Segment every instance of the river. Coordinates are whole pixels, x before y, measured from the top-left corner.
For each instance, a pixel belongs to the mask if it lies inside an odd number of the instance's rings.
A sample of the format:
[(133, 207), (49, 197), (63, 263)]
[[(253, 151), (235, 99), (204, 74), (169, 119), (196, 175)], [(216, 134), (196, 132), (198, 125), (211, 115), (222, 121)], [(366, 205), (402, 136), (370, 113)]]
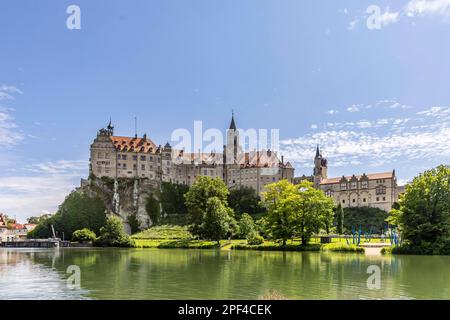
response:
[[(375, 256), (341, 253), (238, 251), (163, 249), (123, 249), (77, 248), (55, 249), (14, 249), (0, 248), (0, 299), (255, 299), (274, 290), (288, 299), (450, 299), (450, 256)], [(368, 269), (380, 270), (379, 277), (378, 287), (368, 289)], [(79, 278), (74, 278), (78, 273), (67, 273), (71, 270), (79, 270)]]

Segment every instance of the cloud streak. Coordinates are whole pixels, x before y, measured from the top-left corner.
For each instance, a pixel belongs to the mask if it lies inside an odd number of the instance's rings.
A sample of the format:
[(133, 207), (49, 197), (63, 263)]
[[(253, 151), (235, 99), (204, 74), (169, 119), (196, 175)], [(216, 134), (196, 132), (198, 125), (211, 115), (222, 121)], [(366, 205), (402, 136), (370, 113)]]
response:
[(280, 141), (281, 149), (286, 158), (293, 160), (297, 168), (302, 167), (311, 167), (314, 154), (314, 146), (319, 142), (329, 162), (329, 166), (338, 167), (362, 164), (367, 167), (378, 167), (389, 164), (394, 167), (401, 163), (410, 163), (415, 160), (421, 161), (439, 159), (450, 159), (450, 107), (440, 106), (435, 106), (416, 112), (411, 111), (405, 118), (388, 117), (370, 120), (362, 119), (354, 121), (334, 122), (326, 124), (321, 131), (317, 130), (299, 137)]

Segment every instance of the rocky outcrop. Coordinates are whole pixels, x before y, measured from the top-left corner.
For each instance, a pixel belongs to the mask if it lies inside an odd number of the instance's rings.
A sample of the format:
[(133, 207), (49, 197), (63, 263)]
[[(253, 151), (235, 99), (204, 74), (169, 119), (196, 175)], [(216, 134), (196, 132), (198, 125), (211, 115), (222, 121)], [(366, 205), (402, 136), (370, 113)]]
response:
[(91, 197), (100, 197), (104, 202), (107, 210), (107, 214), (120, 216), (124, 222), (127, 232), (131, 234), (130, 220), (135, 217), (139, 225), (139, 229), (143, 229), (147, 228), (153, 224), (146, 210), (146, 201), (151, 194), (157, 200), (160, 189), (160, 185), (157, 181), (146, 178), (123, 178), (113, 179), (104, 177), (100, 178), (90, 176), (88, 180), (83, 180), (77, 191), (82, 192)]

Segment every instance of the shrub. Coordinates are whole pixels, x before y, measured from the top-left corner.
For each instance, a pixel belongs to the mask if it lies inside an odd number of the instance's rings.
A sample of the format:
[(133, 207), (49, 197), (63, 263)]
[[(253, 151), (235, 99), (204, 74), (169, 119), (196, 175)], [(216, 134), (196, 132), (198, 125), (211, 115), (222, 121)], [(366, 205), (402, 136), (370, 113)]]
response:
[(253, 232), (248, 236), (247, 241), (247, 243), (250, 245), (259, 245), (264, 243), (264, 238), (255, 232)]
[(96, 239), (96, 233), (86, 228), (83, 229), (74, 231), (73, 235), (72, 236), (72, 241), (77, 242), (94, 242)]
[(393, 247), (383, 247), (380, 252), (381, 252), (382, 255), (392, 254)]
[(105, 226), (100, 229), (100, 236), (97, 241), (97, 245), (98, 244), (102, 246), (123, 247), (130, 247), (134, 246), (134, 241), (130, 237), (125, 231), (124, 226), (122, 220), (116, 216), (112, 216), (107, 219)]
[(148, 215), (150, 219), (152, 224), (155, 225), (159, 222), (160, 218), (160, 205), (158, 201), (154, 198), (153, 194), (150, 194), (147, 198), (145, 208)]
[(355, 245), (348, 245), (344, 243), (331, 243), (322, 246), (322, 250), (324, 251), (339, 252), (348, 252), (361, 253), (365, 253), (365, 249), (363, 247), (359, 247)]

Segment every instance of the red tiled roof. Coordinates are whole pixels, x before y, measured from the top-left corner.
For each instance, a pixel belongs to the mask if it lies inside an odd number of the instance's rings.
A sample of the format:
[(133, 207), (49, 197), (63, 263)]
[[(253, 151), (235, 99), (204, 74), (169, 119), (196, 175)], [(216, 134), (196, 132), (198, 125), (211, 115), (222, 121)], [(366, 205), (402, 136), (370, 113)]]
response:
[[(390, 172), (367, 174), (366, 175), (369, 180), (384, 179), (388, 179), (393, 178), (394, 175), (392, 171)], [(342, 177), (334, 177), (336, 178), (323, 179), (321, 183), (322, 184), (331, 184), (338, 183), (341, 181)], [(363, 175), (358, 175), (356, 177), (359, 181)], [(347, 176), (346, 179), (348, 180), (352, 179), (353, 176)]]
[(125, 137), (115, 136), (111, 136), (111, 139), (116, 150), (121, 151), (141, 152), (150, 153), (155, 153), (158, 148), (154, 142), (148, 138), (144, 139), (145, 138)]
[(7, 222), (5, 221), (4, 214), (0, 213), (0, 227), (5, 228), (7, 227)]

